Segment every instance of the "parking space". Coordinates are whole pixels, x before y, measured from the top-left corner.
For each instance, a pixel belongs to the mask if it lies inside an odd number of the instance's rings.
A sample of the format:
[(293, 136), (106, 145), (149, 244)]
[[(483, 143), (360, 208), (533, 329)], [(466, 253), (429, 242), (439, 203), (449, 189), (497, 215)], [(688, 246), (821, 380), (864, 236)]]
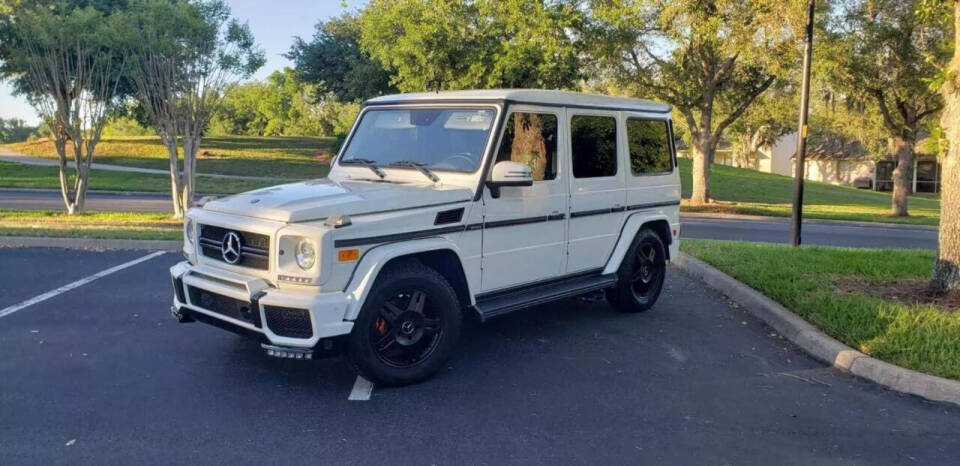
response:
[[(204, 324), (177, 325), (169, 316), (170, 289), (166, 269), (180, 258), (167, 253), (0, 318), (0, 456), (5, 464), (212, 463), (216, 464), (300, 462), (350, 464), (489, 464), (530, 463), (625, 464), (845, 463), (849, 464), (950, 463), (960, 451), (960, 410), (893, 393), (816, 362), (717, 294), (671, 270), (662, 300), (650, 313), (619, 315), (595, 297), (571, 299), (465, 327), (461, 349), (439, 377), (412, 387), (373, 390), (369, 401), (348, 401), (356, 375), (343, 360), (295, 361), (268, 358), (255, 343)], [(144, 252), (75, 253), (56, 249), (0, 250), (4, 306), (141, 256)], [(53, 265), (69, 260), (80, 264), (68, 273)], [(7, 269), (13, 262), (31, 274), (28, 279)]]

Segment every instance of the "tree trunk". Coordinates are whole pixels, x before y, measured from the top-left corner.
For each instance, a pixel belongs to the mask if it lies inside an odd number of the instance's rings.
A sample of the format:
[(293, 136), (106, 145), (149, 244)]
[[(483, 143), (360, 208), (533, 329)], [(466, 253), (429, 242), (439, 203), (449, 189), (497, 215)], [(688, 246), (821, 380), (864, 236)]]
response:
[(175, 218), (182, 218), (184, 214), (185, 209), (183, 208), (181, 186), (181, 181), (177, 151), (177, 143), (175, 138), (163, 138), (163, 142), (167, 146), (170, 165), (171, 193), (174, 215)]
[(692, 188), (690, 202), (693, 205), (702, 205), (708, 203), (710, 199), (709, 192), (710, 167), (712, 163), (714, 147), (709, 142), (708, 138), (698, 137), (694, 137), (691, 149), (691, 153), (693, 157), (692, 172)]
[(196, 189), (196, 152), (198, 151), (200, 140), (198, 136), (194, 136), (184, 135), (183, 140), (184, 164), (183, 181), (183, 200), (182, 200), (184, 212), (193, 206)]
[(896, 216), (908, 216), (908, 197), (912, 190), (912, 185), (914, 157), (914, 151), (913, 142), (899, 136), (893, 138), (891, 145), (897, 164), (893, 172), (894, 187), (892, 197), (892, 204), (891, 215)]
[(941, 294), (955, 287), (960, 281), (960, 209), (960, 51), (957, 47), (960, 43), (960, 0), (954, 0), (955, 49), (953, 58), (948, 69), (948, 79), (941, 89), (945, 102), (945, 106), (940, 121), (949, 144), (949, 150), (942, 162), (941, 189), (941, 212), (939, 228), (939, 239), (938, 254), (928, 288), (931, 293)]

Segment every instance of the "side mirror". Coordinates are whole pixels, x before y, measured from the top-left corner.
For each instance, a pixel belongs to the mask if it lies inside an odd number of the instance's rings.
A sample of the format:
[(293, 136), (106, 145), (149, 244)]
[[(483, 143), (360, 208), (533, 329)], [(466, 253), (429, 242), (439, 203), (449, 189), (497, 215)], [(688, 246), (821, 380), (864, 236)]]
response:
[(532, 169), (526, 164), (510, 161), (502, 161), (495, 164), (492, 170), (490, 178), (485, 184), (491, 191), (492, 198), (499, 198), (500, 194), (500, 187), (507, 186), (533, 186)]

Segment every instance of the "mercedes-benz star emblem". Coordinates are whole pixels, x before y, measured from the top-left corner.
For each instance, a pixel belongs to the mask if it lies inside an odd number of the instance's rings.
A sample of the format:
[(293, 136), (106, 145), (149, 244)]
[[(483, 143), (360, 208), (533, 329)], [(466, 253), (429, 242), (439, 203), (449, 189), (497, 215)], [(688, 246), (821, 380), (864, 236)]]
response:
[(224, 261), (230, 264), (235, 264), (240, 260), (242, 245), (240, 236), (235, 232), (231, 231), (224, 236), (221, 245), (221, 251)]

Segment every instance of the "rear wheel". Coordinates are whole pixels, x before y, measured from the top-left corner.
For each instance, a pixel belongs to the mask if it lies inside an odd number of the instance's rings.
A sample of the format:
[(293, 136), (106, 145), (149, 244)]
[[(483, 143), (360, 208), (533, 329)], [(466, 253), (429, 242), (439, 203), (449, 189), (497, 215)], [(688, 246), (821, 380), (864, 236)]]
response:
[(666, 264), (666, 249), (660, 237), (650, 229), (644, 228), (639, 232), (625, 255), (618, 271), (618, 284), (606, 291), (607, 298), (619, 312), (642, 312), (651, 308), (656, 302), (661, 292), (665, 276)]
[(378, 385), (395, 386), (418, 382), (430, 377), (440, 369), (452, 353), (459, 337), (462, 315), (456, 293), (446, 280), (434, 270), (416, 261), (406, 261), (383, 270), (368, 295), (351, 334), (348, 353), (351, 360), (363, 376)]

